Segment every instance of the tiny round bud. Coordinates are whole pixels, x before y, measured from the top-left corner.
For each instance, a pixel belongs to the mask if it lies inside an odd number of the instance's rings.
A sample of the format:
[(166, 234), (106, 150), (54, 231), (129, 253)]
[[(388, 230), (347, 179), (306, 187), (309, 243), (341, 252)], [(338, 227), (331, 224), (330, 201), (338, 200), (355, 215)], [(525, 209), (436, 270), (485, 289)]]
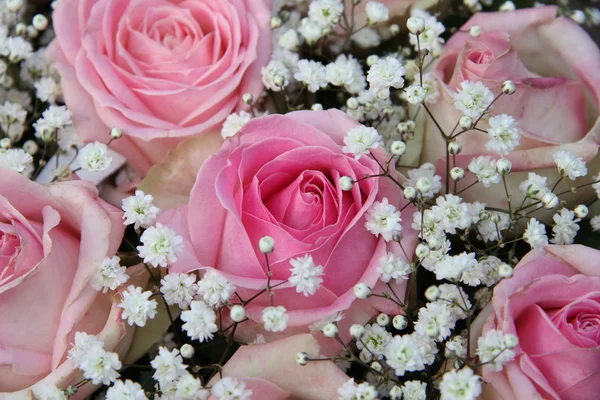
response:
[(402, 141), (395, 141), (391, 144), (390, 149), (391, 153), (396, 156), (402, 156), (406, 151), (406, 144)]
[(506, 80), (502, 85), (502, 87), (501, 89), (504, 94), (510, 95), (514, 94), (516, 90), (516, 86), (514, 82), (510, 80)]
[(11, 147), (12, 143), (10, 139), (8, 138), (4, 138), (0, 140), (0, 147), (3, 149), (7, 149)]
[(193, 357), (195, 353), (195, 350), (193, 346), (187, 343), (180, 347), (180, 353), (182, 357), (188, 359)]
[(48, 26), (48, 18), (41, 14), (37, 14), (33, 17), (32, 21), (32, 25), (39, 31), (44, 31)]
[(322, 111), (323, 109), (323, 108), (322, 104), (318, 103), (315, 103), (311, 106), (311, 110), (316, 111)]
[(424, 243), (419, 243), (416, 248), (415, 253), (420, 260), (424, 259), (426, 257), (430, 254), (430, 249), (428, 245)]
[(400, 33), (400, 29), (399, 25), (395, 24), (391, 24), (389, 28), (389, 31), (392, 36), (395, 36), (399, 34)]
[(404, 190), (404, 198), (410, 201), (415, 199), (417, 194), (417, 192), (415, 188), (410, 186), (406, 186)]
[(281, 87), (283, 86), (285, 82), (285, 78), (283, 76), (279, 75), (275, 75), (273, 79), (273, 83), (277, 86)]
[(383, 327), (387, 326), (390, 322), (390, 319), (388, 315), (384, 313), (380, 313), (377, 317), (376, 320), (377, 324)]
[(359, 354), (359, 358), (362, 362), (366, 363), (370, 363), (372, 360), (372, 354), (368, 351), (364, 351), (367, 349), (363, 349)]
[(15, 33), (20, 36), (22, 36), (26, 34), (27, 32), (27, 25), (21, 22), (19, 22), (15, 27)]
[(279, 28), (281, 26), (282, 22), (281, 18), (275, 16), (270, 19), (270, 27), (273, 29)]
[(370, 67), (376, 63), (379, 59), (379, 57), (377, 55), (373, 54), (369, 56), (368, 56), (366, 61), (367, 65), (368, 66)]
[(502, 263), (498, 268), (498, 273), (500, 277), (504, 278), (508, 278), (512, 277), (513, 273), (513, 268), (509, 265), (505, 263)]
[(362, 337), (365, 331), (365, 329), (363, 325), (357, 324), (353, 324), (350, 328), (350, 333), (352, 337), (358, 340), (359, 339)]
[(500, 5), (498, 10), (503, 12), (510, 11), (514, 11), (516, 8), (515, 4), (511, 1), (505, 1), (504, 3)]
[(392, 323), (394, 328), (398, 330), (404, 330), (408, 325), (408, 319), (403, 315), (397, 315), (393, 317)]
[(253, 95), (250, 93), (245, 93), (244, 95), (243, 93), (242, 99), (245, 104), (250, 105), (253, 103)]
[(478, 38), (481, 36), (482, 32), (482, 27), (478, 25), (473, 25), (469, 30), (469, 35), (474, 38)]
[(275, 242), (273, 238), (269, 236), (263, 236), (259, 241), (259, 250), (264, 254), (268, 254), (273, 252), (274, 248)]
[(48, 128), (43, 128), (41, 134), (41, 138), (45, 143), (49, 143), (55, 140), (55, 134), (54, 129)]
[(367, 299), (371, 294), (371, 290), (366, 284), (362, 283), (359, 283), (354, 286), (354, 292), (355, 296), (359, 299)]
[(419, 192), (424, 193), (429, 192), (432, 188), (432, 183), (430, 179), (426, 177), (422, 177), (417, 180), (417, 181), (415, 185), (416, 188)]
[(424, 31), (425, 27), (425, 20), (422, 18), (413, 16), (407, 19), (407, 27), (411, 34), (418, 35)]
[(439, 327), (436, 325), (428, 325), (425, 330), (425, 334), (431, 338), (436, 338), (439, 334)]
[(426, 299), (429, 301), (435, 301), (439, 298), (440, 294), (440, 291), (438, 287), (434, 285), (432, 285), (427, 288), (424, 294)]
[(557, 207), (559, 203), (559, 199), (558, 199), (557, 195), (551, 192), (547, 192), (542, 198), (542, 204), (543, 204), (545, 208), (550, 209)]
[(472, 128), (473, 126), (473, 121), (471, 117), (467, 116), (462, 116), (459, 121), (459, 125), (463, 130), (467, 130)]
[(437, 250), (441, 248), (442, 244), (443, 243), (441, 238), (438, 236), (432, 236), (428, 238), (427, 243), (431, 250)]
[(517, 336), (513, 334), (505, 334), (503, 338), (504, 343), (507, 348), (511, 349), (516, 348), (519, 344), (519, 340)]
[(18, 11), (23, 5), (23, 0), (6, 0), (6, 3), (5, 3), (8, 10), (14, 12)]
[(512, 164), (508, 159), (502, 158), (498, 160), (496, 165), (496, 169), (499, 174), (503, 176), (509, 174), (512, 170)]
[(588, 215), (589, 211), (588, 207), (582, 204), (579, 204), (574, 210), (575, 213), (578, 218), (584, 218)]
[(116, 127), (114, 127), (111, 129), (110, 136), (112, 139), (118, 139), (123, 136), (121, 135), (123, 134), (122, 130)]
[(485, 221), (491, 218), (489, 217), (491, 216), (489, 212), (485, 210), (482, 210), (479, 214), (479, 216), (480, 220)]
[(358, 109), (359, 105), (358, 99), (354, 97), (350, 97), (346, 102), (347, 107), (352, 110), (354, 110)]
[(26, 152), (31, 155), (35, 155), (38, 152), (39, 148), (38, 144), (33, 140), (27, 140), (23, 145), (23, 150)]
[(455, 155), (459, 154), (462, 150), (462, 145), (458, 142), (456, 140), (451, 142), (448, 145), (448, 150), (451, 155)]
[(492, 223), (497, 224), (500, 222), (500, 215), (496, 213), (490, 215), (490, 219)]
[(402, 388), (398, 386), (395, 386), (390, 390), (389, 395), (390, 399), (393, 400), (401, 400), (403, 395), (402, 390)]
[(237, 305), (233, 305), (230, 310), (230, 318), (235, 322), (241, 322), (246, 316), (246, 312), (243, 306), (238, 304)]
[(308, 362), (308, 354), (305, 352), (300, 352), (296, 354), (295, 359), (297, 364), (302, 365), (306, 365)]
[(339, 330), (336, 324), (332, 323), (329, 323), (324, 326), (322, 330), (325, 336), (331, 338), (332, 338), (336, 337), (339, 331)]
[(374, 370), (379, 372), (383, 370), (383, 366), (378, 362), (377, 361), (373, 361), (372, 363), (371, 361), (370, 367)]
[(586, 21), (586, 16), (584, 11), (580, 10), (574, 10), (569, 14), (569, 18), (570, 18), (577, 23), (581, 25), (585, 23)]
[(341, 178), (340, 176), (339, 182), (340, 188), (344, 191), (350, 191), (352, 188), (354, 183), (352, 179), (348, 176), (342, 176)]
[(39, 31), (32, 25), (28, 25), (27, 28), (27, 34), (29, 37), (30, 38), (35, 38), (39, 36)]
[(464, 178), (465, 174), (465, 172), (463, 168), (459, 167), (455, 167), (451, 169), (450, 174), (451, 178), (455, 181), (458, 181)]

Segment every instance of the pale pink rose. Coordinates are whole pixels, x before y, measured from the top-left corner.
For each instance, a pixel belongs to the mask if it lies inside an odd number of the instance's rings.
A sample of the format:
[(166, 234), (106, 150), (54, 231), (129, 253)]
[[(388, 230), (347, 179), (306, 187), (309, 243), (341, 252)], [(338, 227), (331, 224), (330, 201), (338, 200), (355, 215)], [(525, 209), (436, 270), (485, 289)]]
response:
[(271, 52), (271, 35), (269, 25), (272, 0), (62, 0), (52, 15), (57, 38), (50, 46), (50, 56), (58, 62), (66, 102), (78, 132), (87, 141), (107, 141), (111, 126), (121, 128), (126, 135), (114, 143), (114, 147), (144, 173), (184, 137), (202, 134), (220, 126), (228, 115), (242, 107), (241, 95), (251, 92), (256, 98), (262, 89), (260, 68), (268, 62)]
[[(552, 155), (560, 149), (570, 150), (590, 162), (597, 154), (600, 141), (600, 126), (598, 122), (600, 91), (600, 53), (597, 46), (584, 30), (569, 18), (556, 18), (557, 8), (551, 6), (507, 12), (477, 13), (455, 34), (449, 39), (434, 71), (440, 93), (439, 101), (429, 108), (446, 133), (450, 133), (462, 114), (454, 107), (452, 95), (463, 80), (481, 82), (497, 95), (505, 80), (513, 80), (517, 90), (512, 96), (504, 95), (493, 105), (492, 115), (507, 114), (513, 116), (519, 124), (522, 133), (519, 147), (506, 157), (512, 162), (513, 172), (508, 177), (510, 193), (520, 199), (518, 184), (527, 179), (527, 172), (543, 173), (553, 184), (559, 177)], [(421, 161), (436, 163), (438, 174), (445, 175), (445, 144), (431, 118), (426, 120)], [(490, 138), (486, 132), (470, 131), (457, 138), (464, 150), (456, 157), (457, 165), (466, 167), (474, 156), (489, 155), (496, 159), (500, 158), (498, 154), (489, 151), (484, 147)], [(502, 183), (483, 190), (468, 190), (462, 195), (469, 201), (476, 200), (498, 207), (506, 208), (507, 202)], [(474, 25), (482, 26), (483, 32), (479, 39), (472, 38), (467, 31)], [(595, 160), (588, 175), (581, 183), (591, 180), (598, 167)], [(565, 190), (572, 183), (568, 179), (559, 186), (559, 191)], [(470, 173), (462, 185), (470, 184), (475, 178)], [(487, 128), (486, 122), (479, 127)], [(577, 201), (574, 197), (568, 200)]]
[[(88, 283), (96, 267), (108, 256), (113, 256), (119, 247), (124, 229), (121, 212), (99, 199), (96, 188), (84, 181), (60, 183), (42, 186), (8, 169), (0, 169), (0, 399), (13, 392), (14, 399), (30, 399), (32, 389), (45, 382), (63, 388), (82, 380), (80, 371), (65, 357), (72, 344), (75, 332), (81, 331), (97, 335), (104, 341), (106, 350), (115, 351), (124, 356), (130, 345), (133, 331), (127, 330), (120, 318), (119, 297), (113, 293), (103, 294), (94, 290)], [(93, 391), (92, 385), (85, 385), (75, 398), (80, 399)], [(138, 277), (131, 280), (144, 284)]]
[[(249, 298), (265, 287), (267, 274), (265, 257), (258, 249), (259, 238), (268, 235), (275, 239), (275, 250), (269, 256), (273, 277), (272, 283), (276, 284), (290, 277), (290, 259), (310, 254), (315, 264), (324, 266), (323, 284), (313, 296), (305, 297), (287, 283), (275, 289), (274, 304), (285, 306), (289, 313), (288, 334), (308, 331), (308, 326), (341, 312), (346, 315), (340, 323), (340, 333), (347, 337), (349, 324), (366, 322), (382, 308), (396, 314), (398, 310), (390, 301), (373, 298), (367, 301), (357, 301), (352, 288), (361, 281), (374, 288), (374, 293), (389, 292), (376, 271), (382, 257), (389, 251), (405, 258), (399, 244), (376, 237), (365, 228), (365, 213), (374, 202), (386, 198), (399, 209), (407, 205), (399, 188), (388, 178), (371, 178), (357, 183), (350, 192), (341, 191), (338, 181), (342, 175), (358, 179), (367, 174), (377, 174), (380, 170), (376, 162), (368, 155), (355, 160), (353, 156), (342, 152), (343, 138), (357, 123), (339, 111), (302, 111), (253, 119), (243, 129), (240, 135), (226, 141), (220, 151), (203, 162), (213, 146), (204, 142), (196, 144), (183, 143), (180, 147), (181, 153), (175, 152), (164, 166), (154, 167), (141, 187), (155, 196), (157, 205), (164, 209), (179, 206), (164, 212), (158, 219), (184, 237), (183, 256), (171, 267), (174, 272), (187, 272), (212, 267), (232, 281), (243, 299)], [(238, 330), (246, 340), (252, 340), (255, 334), (261, 332), (261, 312), (269, 303), (269, 297), (265, 293), (247, 306), (247, 314), (252, 321), (241, 324)], [(403, 245), (410, 258), (416, 244), (416, 233), (410, 227), (413, 208), (409, 207), (403, 213)], [(394, 286), (400, 298), (404, 297), (405, 283)], [(381, 161), (389, 159), (380, 147), (376, 153)], [(194, 148), (203, 148), (205, 153), (196, 154)]]
[(518, 265), (512, 278), (501, 282), (495, 289), (492, 301), (475, 321), (472, 337), (478, 337), (483, 324), (483, 333), (493, 329), (517, 335), (519, 340), (515, 359), (504, 366), (503, 371), (495, 372), (483, 367), (484, 400), (522, 400), (537, 399), (560, 400), (598, 400), (600, 378), (600, 251), (579, 245), (564, 246), (547, 246), (548, 255), (541, 251), (531, 251)]
[[(300, 334), (265, 344), (250, 345), (242, 346), (223, 367), (223, 377), (230, 377), (244, 382), (247, 388), (262, 399), (275, 400), (285, 399), (310, 400), (333, 399), (337, 398), (337, 389), (350, 379), (340, 368), (330, 361), (315, 361), (301, 367), (295, 360), (296, 353), (305, 352), (311, 358), (318, 358), (322, 357), (319, 345), (315, 339), (309, 334)], [(209, 399), (214, 400), (214, 396)]]

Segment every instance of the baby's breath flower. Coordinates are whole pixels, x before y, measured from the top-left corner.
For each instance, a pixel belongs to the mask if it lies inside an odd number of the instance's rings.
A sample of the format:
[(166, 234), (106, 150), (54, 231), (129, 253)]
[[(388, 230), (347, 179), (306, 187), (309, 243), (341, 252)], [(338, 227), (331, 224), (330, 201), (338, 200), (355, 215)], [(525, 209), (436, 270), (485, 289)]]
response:
[(402, 392), (404, 400), (426, 400), (426, 392), (427, 384), (420, 381), (416, 381), (412, 380), (414, 381), (409, 381), (404, 384), (402, 388)]
[(435, 166), (430, 163), (425, 163), (417, 169), (412, 169), (408, 171), (409, 181), (409, 186), (416, 186), (417, 182), (423, 182), (424, 177), (428, 183), (425, 187), (422, 183), (418, 189), (425, 198), (433, 198), (435, 194), (439, 193), (442, 187), (441, 178), (440, 176), (435, 174)]
[(240, 111), (237, 113), (233, 113), (228, 116), (224, 122), (221, 131), (221, 136), (225, 139), (235, 136), (252, 117), (251, 114), (245, 111)]
[(496, 161), (491, 159), (489, 156), (480, 156), (473, 159), (469, 164), (468, 168), (472, 173), (476, 175), (477, 179), (486, 187), (490, 187), (494, 183), (499, 183), (501, 180), (501, 176), (498, 174), (496, 166)]
[(462, 81), (458, 92), (454, 94), (454, 106), (465, 115), (477, 120), (488, 108), (494, 99), (493, 93), (481, 82)]
[(126, 267), (121, 267), (119, 257), (115, 256), (111, 258), (105, 258), (95, 272), (90, 282), (91, 286), (96, 290), (101, 290), (104, 294), (109, 290), (114, 290), (127, 281), (129, 277), (126, 273)]
[(389, 90), (391, 87), (398, 88), (402, 88), (404, 85), (404, 81), (403, 77), (406, 71), (398, 59), (391, 56), (381, 58), (368, 70), (367, 79), (370, 85), (370, 89), (379, 95), (379, 93), (387, 93), (388, 95), (381, 98), (386, 98), (389, 96)]
[(94, 142), (86, 145), (79, 152), (77, 158), (80, 166), (83, 170), (97, 172), (105, 171), (110, 165), (112, 158), (108, 154), (108, 148), (105, 144), (98, 142)]
[(504, 342), (505, 335), (502, 331), (494, 330), (489, 330), (482, 335), (478, 340), (477, 353), (481, 362), (485, 364), (486, 367), (493, 371), (498, 372), (502, 370), (503, 365), (513, 360), (515, 356), (515, 352), (507, 348)]
[(307, 255), (293, 259), (288, 260), (292, 266), (291, 271), (291, 275), (288, 279), (289, 283), (296, 288), (297, 293), (302, 293), (306, 296), (313, 295), (317, 290), (323, 281), (321, 277), (323, 273), (323, 265), (315, 266), (311, 255)]
[(373, 400), (377, 399), (378, 393), (376, 389), (367, 382), (359, 384), (355, 383), (353, 377), (347, 381), (337, 390), (338, 398), (340, 400)]
[(478, 398), (482, 391), (481, 379), (468, 367), (465, 367), (460, 370), (452, 370), (445, 373), (440, 384), (441, 400), (474, 400)]
[(266, 88), (275, 92), (279, 92), (280, 91), (289, 84), (289, 80), (291, 77), (290, 71), (288, 69), (281, 61), (271, 60), (267, 66), (261, 69), (262, 77), (262, 82)]
[(42, 383), (34, 386), (36, 387), (33, 390), (36, 400), (68, 400), (67, 395), (66, 397), (65, 392), (59, 389), (54, 385), (46, 383)]
[(177, 261), (179, 253), (183, 250), (183, 238), (175, 233), (175, 231), (159, 223), (145, 230), (140, 239), (142, 246), (137, 247), (140, 256), (145, 262), (150, 264), (154, 267), (167, 267), (169, 263), (173, 263)]
[(569, 151), (563, 150), (558, 150), (554, 155), (554, 160), (556, 164), (561, 175), (565, 177), (569, 177), (569, 179), (574, 180), (587, 174), (587, 169), (586, 164), (582, 157), (577, 156), (573, 153)]
[(392, 335), (383, 327), (378, 324), (367, 324), (364, 328), (364, 332), (356, 344), (359, 350), (363, 350), (364, 349), (376, 359), (381, 360), (386, 346), (392, 338)]
[(84, 378), (91, 380), (92, 384), (96, 385), (101, 383), (105, 385), (109, 385), (119, 377), (118, 371), (122, 365), (117, 354), (116, 353), (108, 352), (99, 347), (92, 347), (85, 355), (81, 363), (80, 367), (83, 372)]
[(401, 218), (401, 214), (394, 205), (390, 204), (385, 196), (381, 202), (376, 201), (367, 212), (365, 225), (366, 229), (377, 237), (381, 235), (385, 241), (389, 241), (394, 240), (394, 237), (402, 231)]
[(380, 278), (383, 282), (387, 283), (394, 279), (398, 283), (408, 279), (411, 272), (411, 267), (409, 263), (404, 262), (401, 258), (390, 252), (389, 251), (386, 255), (380, 258), (379, 265), (377, 268), (377, 272), (381, 274)]
[(466, 203), (462, 203), (462, 199), (460, 197), (450, 194), (436, 198), (436, 205), (432, 207), (431, 211), (435, 220), (439, 221), (441, 229), (450, 234), (455, 234), (457, 229), (465, 229), (469, 227), (471, 223), (471, 218), (469, 213), (469, 209)]
[(148, 319), (153, 319), (157, 312), (157, 301), (148, 299), (153, 295), (151, 291), (142, 292), (142, 288), (131, 285), (122, 294), (122, 300), (119, 304), (118, 307), (123, 309), (121, 316), (122, 319), (127, 321), (129, 325), (135, 324), (141, 327), (145, 326)]
[(282, 332), (287, 328), (288, 316), (286, 308), (282, 306), (270, 306), (263, 309), (262, 314), (262, 321), (263, 321), (265, 330), (273, 332)]
[(415, 331), (422, 336), (429, 336), (433, 338), (437, 341), (442, 341), (451, 334), (451, 330), (453, 329), (456, 322), (456, 318), (449, 306), (443, 302), (429, 302), (426, 306), (419, 309), (419, 317), (415, 324)]
[(182, 309), (187, 309), (197, 291), (197, 287), (195, 283), (195, 276), (182, 273), (168, 273), (161, 281), (160, 291), (163, 295), (165, 302), (169, 305), (177, 305)]
[(542, 248), (546, 245), (548, 245), (548, 238), (546, 234), (546, 230), (545, 225), (542, 224), (534, 218), (530, 218), (526, 229), (523, 234), (523, 240), (530, 245), (533, 249)]
[(560, 210), (560, 212), (555, 214), (553, 217), (555, 224), (552, 230), (554, 234), (551, 240), (553, 244), (563, 245), (572, 244), (579, 229), (578, 222), (582, 221), (578, 217), (577, 219), (574, 211), (564, 208)]
[(197, 292), (208, 305), (214, 308), (217, 308), (226, 303), (231, 297), (236, 290), (235, 286), (222, 275), (214, 269), (209, 269), (204, 275), (201, 280), (198, 281), (197, 286), (198, 287)]
[(224, 377), (214, 384), (211, 389), (211, 394), (216, 397), (217, 400), (248, 400), (252, 399), (252, 391), (247, 389), (244, 382), (238, 380), (231, 377)]
[(163, 387), (167, 387), (171, 382), (175, 381), (186, 372), (186, 366), (183, 362), (183, 359), (177, 349), (170, 350), (162, 346), (158, 348), (158, 353), (150, 363), (152, 367), (155, 371), (152, 377)]
[(296, 80), (305, 84), (310, 92), (315, 93), (321, 88), (326, 87), (328, 83), (326, 79), (326, 70), (324, 65), (319, 62), (311, 60), (301, 59), (297, 65), (297, 72), (293, 75)]
[(152, 195), (146, 194), (140, 190), (137, 189), (134, 196), (130, 196), (122, 200), (122, 208), (124, 212), (123, 219), (125, 219), (124, 224), (129, 225), (134, 224), (134, 228), (137, 229), (141, 227), (147, 228), (155, 222), (157, 216), (160, 211), (160, 209), (154, 206), (152, 203), (154, 199)]
[(355, 158), (358, 159), (364, 154), (368, 154), (370, 150), (379, 147), (382, 139), (377, 130), (371, 127), (360, 125), (349, 130), (347, 135), (343, 138), (345, 146), (341, 150), (346, 153), (354, 154)]
[(137, 383), (130, 380), (123, 381), (117, 380), (112, 387), (109, 388), (106, 393), (106, 400), (147, 400), (145, 393), (140, 384)]
[(490, 137), (490, 141), (485, 145), (488, 150), (494, 151), (501, 155), (505, 155), (511, 152), (519, 145), (520, 131), (514, 118), (505, 114), (500, 114), (489, 119), (489, 123), (490, 127), (487, 131)]
[(419, 85), (413, 84), (407, 88), (404, 95), (409, 103), (414, 105), (423, 103), (427, 95), (426, 91), (423, 87)]
[(375, 24), (389, 20), (389, 10), (384, 4), (374, 1), (367, 2), (365, 10), (369, 24)]
[(522, 182), (519, 186), (519, 188), (527, 197), (540, 200), (546, 193), (550, 192), (550, 190), (547, 186), (547, 178), (532, 172), (528, 172), (528, 179)]
[(0, 167), (8, 168), (21, 174), (25, 176), (29, 177), (33, 171), (33, 159), (31, 155), (27, 153), (22, 149), (18, 148), (9, 149), (2, 153), (0, 153)]
[(75, 342), (70, 350), (69, 350), (67, 358), (71, 360), (76, 367), (81, 368), (81, 365), (88, 354), (95, 348), (103, 349), (103, 343), (98, 340), (97, 336), (88, 334), (84, 332), (76, 332), (74, 338)]
[(182, 327), (188, 334), (189, 337), (193, 339), (198, 339), (201, 343), (213, 338), (213, 333), (217, 332), (216, 315), (214, 311), (203, 301), (192, 301), (190, 304), (190, 310), (183, 311), (181, 314), (181, 320), (185, 322)]

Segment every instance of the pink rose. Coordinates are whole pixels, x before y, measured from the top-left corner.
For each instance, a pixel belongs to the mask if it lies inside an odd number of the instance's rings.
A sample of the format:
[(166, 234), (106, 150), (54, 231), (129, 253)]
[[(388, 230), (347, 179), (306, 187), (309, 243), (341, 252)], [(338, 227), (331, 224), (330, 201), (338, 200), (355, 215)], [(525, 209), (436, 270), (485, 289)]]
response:
[(144, 173), (183, 137), (201, 134), (220, 126), (227, 116), (242, 107), (241, 95), (251, 92), (256, 98), (262, 89), (260, 68), (268, 62), (271, 52), (271, 35), (269, 25), (271, 0), (64, 0), (59, 3), (53, 16), (57, 38), (51, 45), (50, 56), (58, 62), (65, 98), (78, 132), (85, 140), (106, 142), (111, 127), (120, 127), (127, 135), (114, 143), (115, 148)]
[[(161, 208), (180, 206), (166, 211), (159, 218), (160, 222), (171, 227), (184, 237), (183, 255), (172, 267), (173, 271), (186, 272), (213, 267), (232, 281), (241, 297), (247, 299), (265, 287), (267, 274), (265, 257), (258, 249), (259, 240), (267, 234), (275, 239), (275, 251), (269, 255), (274, 285), (290, 277), (290, 259), (310, 254), (315, 264), (324, 267), (323, 283), (313, 296), (306, 297), (287, 283), (275, 289), (274, 304), (285, 306), (289, 316), (287, 334), (298, 331), (306, 332), (308, 326), (340, 312), (346, 313), (339, 332), (349, 335), (344, 326), (356, 322), (366, 322), (383, 306), (395, 314), (399, 310), (388, 300), (355, 301), (353, 287), (360, 282), (367, 284), (378, 294), (387, 289), (376, 270), (382, 257), (389, 251), (405, 259), (398, 243), (375, 236), (365, 228), (365, 213), (374, 203), (385, 198), (400, 210), (406, 203), (400, 189), (389, 178), (373, 178), (360, 181), (349, 192), (342, 191), (338, 182), (341, 175), (357, 179), (380, 171), (378, 164), (371, 157), (363, 156), (358, 160), (342, 151), (343, 139), (347, 132), (359, 124), (338, 110), (318, 112), (303, 111), (252, 119), (243, 129), (240, 135), (225, 142), (220, 151), (202, 164), (211, 146), (204, 141), (196, 146), (205, 149), (205, 154), (195, 154), (194, 144), (181, 144), (182, 154), (174, 153), (165, 165), (152, 170), (141, 188), (152, 193)], [(254, 332), (252, 323), (241, 324), (240, 328), (249, 341), (262, 328), (261, 312), (270, 302), (266, 293), (247, 305), (249, 319), (258, 323)], [(403, 246), (410, 258), (416, 244), (416, 233), (410, 227), (410, 218), (403, 216)], [(397, 294), (403, 298), (405, 288), (404, 284), (396, 286)], [(383, 150), (377, 149), (379, 160), (387, 160)], [(412, 216), (411, 207), (404, 214)]]
[(532, 251), (518, 265), (512, 278), (501, 282), (495, 289), (492, 301), (475, 322), (474, 329), (484, 321), (483, 333), (493, 329), (517, 335), (519, 339), (516, 358), (504, 366), (502, 371), (496, 373), (483, 367), (484, 393), (485, 400), (527, 400), (532, 399), (593, 400), (598, 399), (600, 384), (600, 267), (600, 251), (579, 245), (564, 246), (546, 246), (547, 253)]
[[(508, 177), (510, 193), (514, 196), (519, 194), (518, 184), (527, 179), (528, 172), (535, 171), (549, 177), (550, 182), (556, 182), (559, 177), (552, 155), (559, 149), (569, 150), (591, 162), (597, 153), (600, 140), (600, 125), (598, 121), (600, 90), (600, 53), (597, 46), (584, 30), (569, 18), (556, 18), (557, 7), (542, 7), (509, 12), (477, 13), (447, 43), (440, 59), (434, 69), (440, 95), (438, 102), (431, 106), (432, 113), (445, 131), (449, 134), (462, 114), (454, 107), (452, 95), (464, 80), (482, 82), (497, 95), (505, 80), (513, 80), (517, 91), (512, 95), (504, 95), (493, 105), (492, 116), (505, 113), (514, 117), (519, 124), (521, 131), (520, 145), (506, 157), (512, 162), (513, 172)], [(422, 161), (436, 163), (438, 173), (445, 175), (445, 144), (432, 120), (427, 118), (424, 135)], [(472, 158), (481, 155), (489, 155), (496, 160), (500, 157), (484, 148), (489, 139), (488, 133), (472, 130), (459, 136), (458, 141), (464, 148), (456, 158), (457, 164), (466, 168)], [(506, 208), (507, 202), (501, 183), (485, 190), (468, 190), (463, 194), (467, 201), (477, 200), (498, 207)], [(482, 26), (483, 32), (479, 39), (472, 38), (467, 31), (474, 25)], [(588, 182), (598, 168), (597, 161), (589, 167)], [(558, 189), (563, 190), (572, 182), (567, 180)], [(476, 178), (469, 176), (464, 182), (463, 187)], [(585, 183), (586, 179), (582, 179), (573, 186)], [(488, 123), (479, 126), (486, 129)], [(576, 204), (576, 198), (569, 198)]]
[[(30, 389), (34, 390), (41, 384), (54, 384), (62, 389), (81, 380), (81, 374), (65, 356), (73, 341), (74, 333), (80, 331), (98, 335), (104, 341), (106, 350), (118, 352), (123, 357), (131, 344), (133, 330), (127, 331), (125, 325), (120, 319), (120, 310), (116, 306), (120, 300), (114, 293), (103, 294), (94, 290), (88, 283), (95, 269), (105, 257), (114, 255), (120, 244), (124, 229), (121, 212), (99, 199), (96, 188), (83, 180), (42, 186), (8, 169), (0, 169), (0, 399), (5, 398), (3, 392), (16, 392), (14, 399), (30, 399)], [(75, 398), (79, 399), (92, 392), (92, 385), (85, 385)], [(132, 281), (144, 282), (132, 277)]]
[[(263, 399), (274, 400), (292, 399), (301, 400), (310, 400), (333, 399), (338, 398), (337, 389), (350, 379), (340, 368), (330, 361), (309, 362), (306, 366), (299, 366), (295, 360), (296, 353), (305, 352), (312, 358), (322, 357), (319, 345), (310, 334), (299, 334), (269, 343), (243, 346), (239, 349), (225, 365), (223, 369), (223, 377), (231, 377), (245, 383), (246, 388)], [(214, 400), (214, 396), (209, 399)]]

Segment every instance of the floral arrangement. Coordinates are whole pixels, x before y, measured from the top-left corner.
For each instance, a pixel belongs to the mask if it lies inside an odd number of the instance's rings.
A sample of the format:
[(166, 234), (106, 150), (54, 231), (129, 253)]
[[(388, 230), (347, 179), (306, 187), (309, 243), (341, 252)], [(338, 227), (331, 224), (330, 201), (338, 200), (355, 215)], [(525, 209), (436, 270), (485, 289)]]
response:
[(449, 0), (0, 0), (0, 399), (213, 400), (283, 399), (396, 400), (525, 400), (531, 399), (594, 400), (600, 397), (600, 219), (600, 157), (600, 49), (590, 35), (600, 24), (600, 9), (562, 1), (556, 6), (525, 1)]

